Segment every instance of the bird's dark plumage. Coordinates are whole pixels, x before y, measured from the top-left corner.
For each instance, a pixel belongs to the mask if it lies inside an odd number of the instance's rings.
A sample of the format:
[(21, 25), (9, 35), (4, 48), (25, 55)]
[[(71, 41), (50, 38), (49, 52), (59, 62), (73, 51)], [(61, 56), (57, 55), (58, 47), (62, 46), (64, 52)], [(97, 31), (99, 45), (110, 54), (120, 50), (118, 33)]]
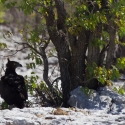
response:
[(19, 75), (15, 72), (15, 69), (18, 67), (22, 67), (22, 65), (17, 62), (13, 61), (10, 61), (8, 58), (8, 63), (6, 65), (7, 69), (6, 67), (5, 75), (1, 77), (0, 86), (0, 92), (1, 96), (5, 101), (7, 104), (11, 105), (15, 104), (14, 105), (19, 108), (23, 108), (24, 106), (24, 104), (28, 97), (26, 88), (25, 83), (23, 76)]

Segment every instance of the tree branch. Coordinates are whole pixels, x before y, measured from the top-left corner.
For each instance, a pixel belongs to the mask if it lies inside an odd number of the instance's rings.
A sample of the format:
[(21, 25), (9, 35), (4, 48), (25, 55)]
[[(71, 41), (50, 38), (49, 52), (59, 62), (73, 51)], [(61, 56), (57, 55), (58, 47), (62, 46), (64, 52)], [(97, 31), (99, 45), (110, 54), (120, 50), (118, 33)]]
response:
[(63, 29), (65, 29), (65, 25), (64, 27), (66, 18), (67, 14), (66, 11), (64, 7), (64, 2), (61, 0), (55, 0), (56, 7), (58, 16), (57, 24), (58, 30)]
[(33, 50), (38, 54), (41, 55), (41, 54), (37, 49), (33, 47), (29, 44), (24, 42), (23, 44), (23, 42), (21, 43), (14, 41), (16, 43), (20, 45), (24, 45), (25, 44), (26, 45)]
[[(45, 51), (45, 47), (40, 47), (39, 50), (40, 48), (41, 55), (44, 63), (44, 67), (43, 78), (50, 90), (53, 95), (54, 99), (56, 102), (56, 104), (59, 103), (59, 99), (61, 99), (57, 94), (54, 89), (51, 83), (48, 78), (48, 61)], [(47, 44), (48, 44), (48, 43), (47, 42)], [(46, 45), (45, 44), (45, 46), (46, 46)]]

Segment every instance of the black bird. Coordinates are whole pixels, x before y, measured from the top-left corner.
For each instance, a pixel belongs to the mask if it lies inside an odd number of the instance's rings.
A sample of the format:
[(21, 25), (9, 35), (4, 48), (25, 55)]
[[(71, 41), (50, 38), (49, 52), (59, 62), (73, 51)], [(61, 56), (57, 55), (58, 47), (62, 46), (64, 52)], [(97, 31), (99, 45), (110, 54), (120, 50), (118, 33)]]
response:
[(8, 58), (8, 61), (6, 65), (6, 68), (5, 75), (1, 77), (0, 86), (0, 92), (1, 96), (5, 101), (8, 105), (14, 105), (19, 108), (23, 108), (28, 97), (27, 90), (25, 84), (25, 82), (23, 76), (17, 74), (15, 70), (17, 67), (21, 67), (23, 66), (19, 63), (14, 61), (10, 61)]

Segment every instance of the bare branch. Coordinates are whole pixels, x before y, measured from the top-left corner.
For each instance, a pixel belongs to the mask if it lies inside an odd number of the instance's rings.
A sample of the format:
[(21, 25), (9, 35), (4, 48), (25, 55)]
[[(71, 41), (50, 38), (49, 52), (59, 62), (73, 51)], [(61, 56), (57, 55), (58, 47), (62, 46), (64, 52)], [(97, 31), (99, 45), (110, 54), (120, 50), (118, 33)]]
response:
[(36, 92), (41, 96), (44, 101), (44, 104), (46, 101), (49, 105), (50, 103), (49, 101), (44, 94), (42, 93), (43, 92), (38, 89), (36, 89)]
[(41, 53), (31, 45), (28, 43), (24, 42), (20, 43), (15, 41), (15, 43), (22, 45), (24, 45), (24, 44), (28, 46), (30, 49), (34, 50), (37, 54), (41, 55)]
[[(29, 47), (25, 47), (23, 48), (22, 48), (18, 50), (14, 50), (15, 52), (6, 56), (0, 55), (0, 56), (5, 57), (13, 56), (20, 51), (21, 51)], [(10, 50), (11, 52), (13, 51), (11, 50)]]

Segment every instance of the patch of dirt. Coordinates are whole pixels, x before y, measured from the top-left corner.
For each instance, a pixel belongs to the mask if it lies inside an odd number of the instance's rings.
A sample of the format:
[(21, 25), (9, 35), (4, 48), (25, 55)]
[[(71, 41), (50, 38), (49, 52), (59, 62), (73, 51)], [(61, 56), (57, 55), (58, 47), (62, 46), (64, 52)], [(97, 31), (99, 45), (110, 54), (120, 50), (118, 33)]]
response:
[(67, 114), (69, 113), (64, 110), (60, 108), (58, 108), (52, 113), (55, 115), (69, 115)]

